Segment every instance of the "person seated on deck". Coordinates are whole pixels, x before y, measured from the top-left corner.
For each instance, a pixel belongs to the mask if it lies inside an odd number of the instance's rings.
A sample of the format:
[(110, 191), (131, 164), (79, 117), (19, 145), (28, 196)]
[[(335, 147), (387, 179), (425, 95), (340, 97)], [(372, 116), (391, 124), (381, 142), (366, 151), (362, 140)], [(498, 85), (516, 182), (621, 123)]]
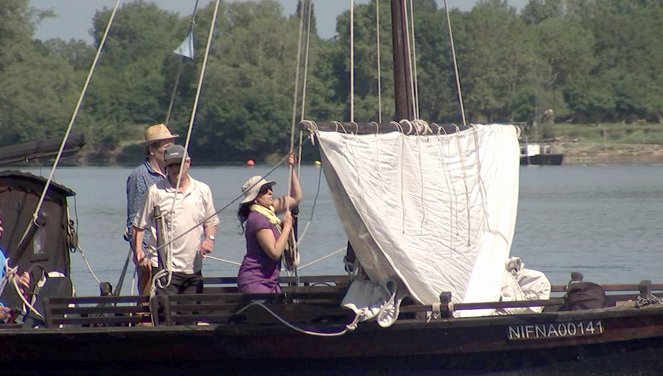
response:
[[(0, 324), (5, 323), (10, 321), (14, 315), (13, 308), (5, 306), (5, 303), (0, 300)], [(29, 273), (25, 272), (21, 274), (16, 276), (18, 286), (21, 291), (21, 294), (25, 294), (26, 290), (30, 287), (30, 278)], [(0, 282), (5, 278), (6, 258), (5, 251), (0, 244)], [(1, 241), (4, 230), (2, 225), (2, 221), (0, 218), (0, 239)], [(13, 288), (8, 282), (5, 286), (5, 288)]]
[[(281, 267), (281, 258), (287, 248), (293, 226), (293, 220), (290, 210), (300, 202), (303, 196), (299, 181), (294, 168), (292, 168), (291, 183), (291, 196), (284, 196), (274, 199), (272, 188), (276, 183), (272, 181), (267, 181), (260, 176), (254, 176), (247, 180), (242, 187), (244, 198), (239, 208), (237, 216), (245, 236), (247, 252), (240, 267), (237, 280), (239, 291), (247, 293), (279, 293), (281, 289), (278, 281)], [(288, 158), (289, 167), (295, 165), (295, 157), (291, 154)], [(284, 219), (280, 220), (277, 215), (285, 212)]]

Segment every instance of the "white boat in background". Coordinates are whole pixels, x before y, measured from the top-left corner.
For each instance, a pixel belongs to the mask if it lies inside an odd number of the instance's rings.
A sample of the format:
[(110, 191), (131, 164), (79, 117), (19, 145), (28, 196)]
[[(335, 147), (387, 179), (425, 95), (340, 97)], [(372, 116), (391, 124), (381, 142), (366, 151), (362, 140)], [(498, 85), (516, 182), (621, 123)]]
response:
[(520, 144), (520, 165), (562, 165), (564, 158), (564, 154), (555, 151), (555, 147), (548, 143), (530, 143), (526, 142)]

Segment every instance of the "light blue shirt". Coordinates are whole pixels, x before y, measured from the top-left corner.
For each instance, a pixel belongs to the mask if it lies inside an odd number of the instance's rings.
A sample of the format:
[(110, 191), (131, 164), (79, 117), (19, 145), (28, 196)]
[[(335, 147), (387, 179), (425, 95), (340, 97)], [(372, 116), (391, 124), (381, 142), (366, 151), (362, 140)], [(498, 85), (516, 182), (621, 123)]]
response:
[(5, 269), (5, 262), (6, 258), (4, 254), (4, 249), (0, 248), (0, 278), (2, 278), (4, 277)]

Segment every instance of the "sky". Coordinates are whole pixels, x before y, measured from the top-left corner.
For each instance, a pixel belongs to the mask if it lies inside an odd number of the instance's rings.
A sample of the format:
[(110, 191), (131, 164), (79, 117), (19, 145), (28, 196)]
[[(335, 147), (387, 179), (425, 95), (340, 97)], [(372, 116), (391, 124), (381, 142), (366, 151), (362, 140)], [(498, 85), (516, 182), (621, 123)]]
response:
[[(92, 26), (92, 19), (96, 11), (101, 10), (105, 7), (111, 9), (115, 6), (116, 0), (30, 0), (30, 5), (35, 8), (43, 10), (52, 10), (56, 13), (56, 17), (43, 20), (38, 26), (35, 34), (35, 38), (43, 40), (59, 38), (67, 41), (71, 39), (82, 39), (91, 44), (90, 30)], [(319, 35), (323, 38), (328, 39), (334, 36), (335, 31), (336, 17), (350, 6), (351, 0), (314, 0)], [(191, 14), (196, 0), (150, 0), (161, 8), (170, 11), (176, 11), (185, 16)], [(447, 0), (450, 8), (458, 8), (462, 10), (470, 10), (477, 0)], [(286, 15), (293, 14), (296, 8), (297, 0), (277, 0), (283, 5)], [(522, 9), (528, 0), (508, 0), (509, 5)], [(199, 8), (208, 4), (213, 0), (199, 0)], [(388, 6), (389, 0), (382, 0), (380, 5)], [(367, 3), (369, 0), (355, 0), (355, 3)], [(444, 0), (437, 0), (440, 7), (444, 6)], [(131, 0), (122, 0), (126, 2)]]

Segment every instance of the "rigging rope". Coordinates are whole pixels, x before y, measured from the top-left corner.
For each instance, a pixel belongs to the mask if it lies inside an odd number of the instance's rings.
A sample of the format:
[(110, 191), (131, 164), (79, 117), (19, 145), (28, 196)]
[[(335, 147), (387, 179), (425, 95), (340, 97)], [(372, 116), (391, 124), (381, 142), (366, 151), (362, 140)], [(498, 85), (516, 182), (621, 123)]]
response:
[(445, 0), (445, 10), (447, 21), (449, 38), (450, 40), (450, 46), (451, 50), (454, 69), (459, 103), (463, 125), (465, 126), (467, 125), (464, 106), (463, 100), (460, 80), (459, 76), (457, 60), (455, 51), (454, 42), (451, 24), (450, 19), (449, 9), (447, 0)]
[[(181, 56), (179, 60), (174, 87), (173, 88), (169, 105), (164, 123), (166, 125), (168, 125), (175, 99), (181, 76), (183, 69), (184, 64), (186, 61), (187, 57)], [(197, 13), (198, 5), (199, 0), (196, 0), (193, 11), (189, 28), (188, 39), (189, 35), (193, 38), (194, 29), (195, 25), (195, 18)]]
[[(210, 49), (219, 8), (220, 0), (216, 0), (211, 22), (201, 70), (198, 81), (197, 89), (192, 108), (191, 116), (184, 146), (184, 152), (185, 156), (188, 155), (188, 149), (190, 142), (197, 109), (202, 89), (202, 85), (209, 56)], [(169, 280), (172, 273), (172, 256), (170, 247), (167, 247), (168, 254), (166, 268), (167, 272), (163, 270), (156, 272), (153, 281), (157, 282), (160, 277), (167, 273)], [(173, 214), (176, 203), (178, 190), (179, 191), (182, 175), (178, 173), (178, 177), (173, 195), (172, 205), (170, 211), (162, 214), (166, 216)], [(182, 171), (184, 165), (187, 161), (187, 158), (183, 157), (180, 163), (180, 171)], [(169, 231), (168, 238), (171, 239), (173, 237), (172, 230), (173, 232), (172, 225)], [(175, 240), (172, 240), (166, 244), (170, 245)]]
[(67, 141), (76, 119), (84, 97), (96, 67), (103, 48), (105, 44), (112, 24), (120, 4), (121, 0), (116, 0), (116, 2), (101, 40), (94, 59), (86, 79), (82, 90), (71, 118), (59, 149), (47, 180), (45, 184), (38, 202), (37, 206), (33, 212), (31, 225), (27, 227), (18, 245), (23, 244), (23, 243), (28, 235), (32, 225), (40, 226), (37, 222), (40, 210), (53, 178), (56, 168), (58, 165)]
[(381, 49), (380, 38), (380, 0), (376, 0), (376, 50), (377, 56), (376, 55), (377, 64), (377, 83), (378, 105), (378, 124), (382, 122), (382, 98), (381, 91), (382, 93), (381, 82), (381, 57), (380, 53)]
[(350, 68), (350, 72), (349, 76), (350, 82), (350, 116), (349, 121), (354, 123), (354, 0), (350, 0), (350, 23), (349, 28), (350, 38), (350, 62), (349, 60)]
[(345, 329), (335, 332), (330, 333), (328, 332), (316, 332), (299, 328), (288, 322), (264, 304), (260, 302), (252, 302), (236, 312), (235, 315), (239, 315), (250, 307), (255, 305), (263, 308), (275, 318), (282, 323), (288, 327), (298, 332), (305, 334), (314, 336), (329, 337), (334, 337), (343, 335), (350, 331), (355, 329), (356, 325), (360, 318), (356, 313), (353, 321), (349, 324), (346, 325)]
[[(408, 51), (408, 56), (410, 60), (410, 74), (412, 78), (411, 83), (411, 87), (413, 102), (413, 110), (415, 119), (419, 119), (419, 101), (418, 92), (417, 69), (417, 61), (415, 33), (415, 21), (413, 10), (413, 4), (412, 0), (410, 0), (409, 10), (410, 10), (411, 27), (407, 27), (407, 31), (409, 35), (408, 38), (410, 42), (407, 47), (412, 46), (412, 52)], [(407, 16), (406, 18), (406, 24), (407, 22)]]

